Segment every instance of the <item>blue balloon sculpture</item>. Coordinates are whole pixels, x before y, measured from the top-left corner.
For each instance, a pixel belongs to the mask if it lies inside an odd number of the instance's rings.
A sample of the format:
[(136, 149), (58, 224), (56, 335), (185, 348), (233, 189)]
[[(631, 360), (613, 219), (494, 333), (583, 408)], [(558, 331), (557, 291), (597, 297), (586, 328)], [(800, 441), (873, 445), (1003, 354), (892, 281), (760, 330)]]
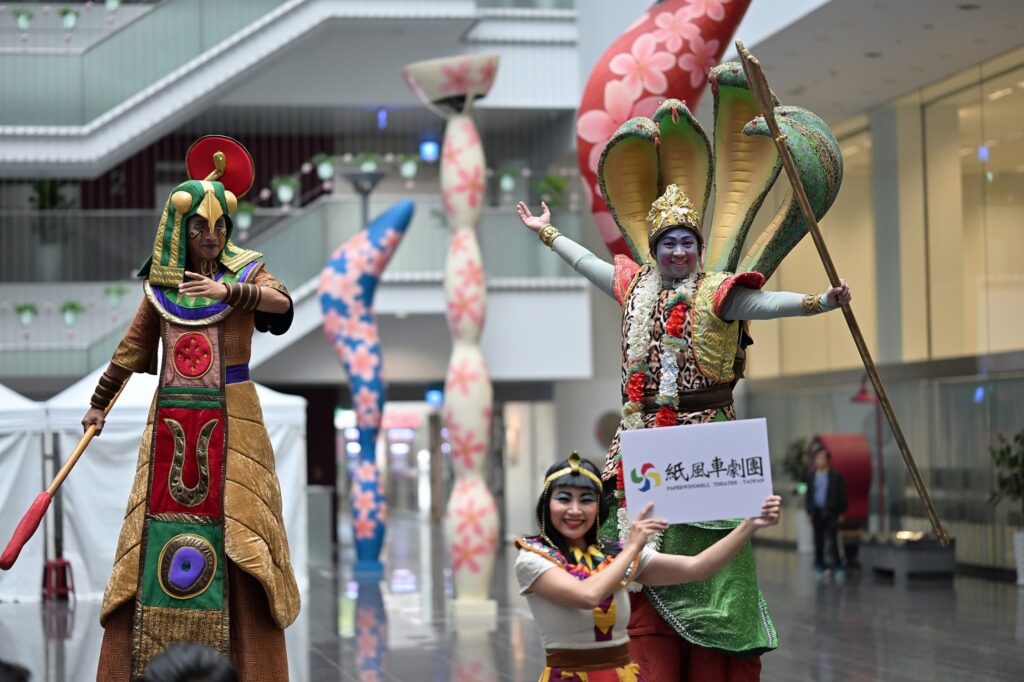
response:
[(407, 200), (396, 204), (346, 241), (332, 254), (321, 274), (318, 292), (324, 317), (323, 330), (347, 372), (359, 433), (359, 463), (352, 472), (351, 505), (357, 556), (356, 571), (375, 572), (383, 569), (379, 559), (386, 517), (386, 503), (375, 461), (375, 454), (386, 390), (382, 377), (382, 359), (373, 304), (374, 295), (381, 274), (410, 223), (414, 208), (413, 202)]

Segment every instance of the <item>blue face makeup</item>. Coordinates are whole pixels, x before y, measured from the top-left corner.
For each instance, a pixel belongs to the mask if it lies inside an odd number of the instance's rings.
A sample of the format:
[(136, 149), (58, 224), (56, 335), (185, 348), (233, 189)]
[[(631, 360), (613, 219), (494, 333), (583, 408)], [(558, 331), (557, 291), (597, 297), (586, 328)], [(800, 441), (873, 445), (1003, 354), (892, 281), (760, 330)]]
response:
[(669, 230), (663, 234), (656, 244), (655, 256), (659, 269), (663, 276), (675, 279), (685, 278), (698, 267), (699, 259), (699, 242), (692, 230), (682, 227), (678, 227)]

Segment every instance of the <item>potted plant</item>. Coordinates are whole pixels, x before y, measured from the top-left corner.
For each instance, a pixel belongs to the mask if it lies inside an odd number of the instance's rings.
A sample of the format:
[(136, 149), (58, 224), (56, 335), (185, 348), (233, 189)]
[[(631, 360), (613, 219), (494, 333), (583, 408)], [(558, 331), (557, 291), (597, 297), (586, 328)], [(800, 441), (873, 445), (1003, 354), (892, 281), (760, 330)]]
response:
[(289, 176), (275, 176), (271, 181), (271, 187), (278, 202), (282, 205), (287, 206), (292, 204), (295, 200), (298, 192), (299, 182), (296, 177), (288, 175)]
[(314, 155), (310, 160), (310, 162), (315, 170), (318, 178), (322, 181), (329, 181), (333, 179), (335, 167), (333, 155), (321, 152)]
[(248, 232), (252, 225), (255, 209), (255, 205), (249, 202), (241, 201), (237, 205), (236, 210), (232, 217), (234, 227), (238, 230), (235, 234), (239, 241), (243, 240), (248, 236)]
[(1018, 586), (1024, 586), (1024, 429), (1020, 429), (1011, 440), (1007, 440), (1002, 434), (998, 434), (998, 444), (989, 448), (995, 470), (996, 491), (992, 499), (995, 504), (1004, 497), (1020, 505), (1021, 517), (1021, 526), (1013, 535), (1013, 540)]
[(65, 6), (59, 9), (58, 13), (61, 18), (62, 26), (64, 30), (70, 32), (75, 28), (80, 14), (79, 10)]
[(106, 287), (104, 290), (104, 294), (110, 308), (114, 309), (118, 308), (123, 297), (126, 292), (126, 288), (121, 284), (117, 284)]
[(379, 154), (369, 153), (364, 153), (356, 156), (353, 160), (353, 165), (361, 172), (374, 172), (379, 169), (380, 159)]
[(12, 13), (15, 18), (16, 25), (18, 30), (24, 33), (28, 31), (31, 25), (31, 22), (34, 16), (34, 12), (23, 9), (14, 9)]
[(77, 301), (73, 300), (67, 300), (62, 303), (60, 307), (60, 311), (62, 315), (65, 326), (70, 327), (74, 326), (78, 316), (86, 310), (83, 305)]
[(808, 473), (807, 448), (808, 444), (806, 439), (801, 438), (793, 441), (788, 445), (781, 463), (782, 470), (793, 483), (792, 492), (797, 495), (803, 495), (806, 491), (806, 481)]
[(534, 183), (534, 190), (540, 197), (551, 209), (558, 208), (562, 204), (564, 199), (568, 181), (567, 177), (554, 173), (548, 173)]
[(16, 314), (19, 316), (19, 321), (23, 327), (28, 327), (34, 318), (38, 313), (38, 307), (33, 303), (21, 303), (15, 305), (14, 309)]
[(803, 497), (807, 491), (806, 481), (808, 473), (808, 448), (809, 444), (807, 438), (800, 438), (790, 442), (781, 461), (781, 469), (786, 478), (792, 482), (791, 493), (795, 498), (794, 511), (798, 553), (813, 553), (813, 530), (807, 516), (804, 512), (804, 501)]

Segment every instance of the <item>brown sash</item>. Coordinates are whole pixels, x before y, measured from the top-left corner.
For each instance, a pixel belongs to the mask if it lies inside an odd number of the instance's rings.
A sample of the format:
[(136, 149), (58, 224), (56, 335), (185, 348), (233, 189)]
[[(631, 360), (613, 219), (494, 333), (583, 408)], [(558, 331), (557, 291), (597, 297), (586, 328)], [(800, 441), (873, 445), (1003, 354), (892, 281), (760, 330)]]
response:
[[(705, 388), (692, 391), (681, 392), (678, 394), (679, 404), (678, 411), (683, 412), (693, 412), (727, 407), (733, 405), (733, 398), (732, 389), (729, 384), (718, 384)], [(655, 414), (662, 407), (656, 403), (654, 397), (645, 396), (643, 402), (644, 414)]]
[(546, 667), (575, 671), (593, 671), (628, 666), (631, 662), (628, 645), (625, 643), (617, 646), (593, 649), (546, 649)]

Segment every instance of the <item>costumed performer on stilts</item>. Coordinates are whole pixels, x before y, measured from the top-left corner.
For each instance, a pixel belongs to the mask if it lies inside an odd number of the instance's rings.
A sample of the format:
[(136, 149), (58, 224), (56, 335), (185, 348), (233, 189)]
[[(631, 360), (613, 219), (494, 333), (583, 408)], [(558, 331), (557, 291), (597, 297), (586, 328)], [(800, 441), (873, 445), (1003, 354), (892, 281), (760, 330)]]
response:
[[(150, 659), (176, 641), (196, 641), (231, 657), (243, 682), (288, 680), (284, 630), (296, 617), (301, 605), (286, 538), (274, 455), (248, 368), (253, 330), (283, 334), (291, 324), (294, 307), (285, 287), (265, 269), (260, 254), (232, 244), (232, 212), (253, 181), (253, 164), (245, 148), (228, 137), (205, 137), (191, 147), (186, 160), (190, 179), (174, 188), (165, 204), (150, 260), (140, 269), (145, 295), (128, 330), (99, 381), (82, 425), (103, 427), (105, 410), (134, 371), (159, 374), (159, 385), (140, 446), (138, 466), (99, 619), (105, 628), (96, 680), (104, 682), (139, 679)], [(163, 342), (163, 367), (157, 368), (157, 350)]]
[(546, 650), (546, 666), (538, 682), (570, 679), (594, 682), (640, 682), (666, 679), (647, 672), (631, 658), (626, 627), (630, 619), (630, 602), (626, 595), (626, 582), (648, 585), (669, 585), (704, 580), (724, 567), (744, 547), (757, 529), (778, 524), (782, 498), (774, 496), (765, 499), (760, 517), (743, 520), (735, 529), (695, 556), (680, 556), (658, 552), (648, 545), (649, 539), (669, 527), (665, 520), (649, 517), (654, 503), (649, 503), (630, 525), (625, 541), (599, 541), (598, 531), (609, 515), (609, 500), (602, 494), (603, 486), (597, 467), (575, 454), (548, 469), (536, 510), (540, 534), (515, 540), (519, 549), (515, 566), (521, 594), (525, 595)]
[[(797, 206), (787, 202), (740, 262), (739, 256), (753, 218), (782, 167), (763, 120), (750, 121), (759, 113), (739, 64), (725, 64), (713, 69), (710, 78), (715, 99), (715, 156), (701, 127), (680, 100), (666, 100), (651, 119), (635, 118), (622, 125), (603, 152), (599, 168), (600, 189), (635, 259), (618, 256), (611, 265), (558, 232), (551, 224), (547, 206), (538, 218), (521, 201), (517, 207), (522, 222), (570, 265), (622, 306), (622, 419), (602, 474), (614, 513), (603, 529), (604, 535), (626, 539), (628, 530), (618, 438), (622, 430), (735, 420), (732, 388), (742, 375), (743, 349), (750, 342), (744, 321), (813, 315), (832, 310), (852, 300), (846, 283), (817, 294), (760, 291), (761, 286), (807, 230)], [(730, 564), (710, 579), (683, 585), (648, 586), (631, 594), (630, 653), (649, 680), (734, 681), (760, 680), (761, 654), (779, 646), (776, 632), (757, 582), (752, 550), (748, 542)], [(811, 187), (815, 213), (823, 214), (837, 194), (842, 172), (838, 145), (821, 119), (797, 107), (778, 107), (806, 187)], [(668, 554), (696, 556), (732, 531), (738, 520), (674, 525), (652, 537), (652, 546)], [(711, 192), (713, 177), (717, 190), (712, 236), (705, 249), (702, 214)]]

